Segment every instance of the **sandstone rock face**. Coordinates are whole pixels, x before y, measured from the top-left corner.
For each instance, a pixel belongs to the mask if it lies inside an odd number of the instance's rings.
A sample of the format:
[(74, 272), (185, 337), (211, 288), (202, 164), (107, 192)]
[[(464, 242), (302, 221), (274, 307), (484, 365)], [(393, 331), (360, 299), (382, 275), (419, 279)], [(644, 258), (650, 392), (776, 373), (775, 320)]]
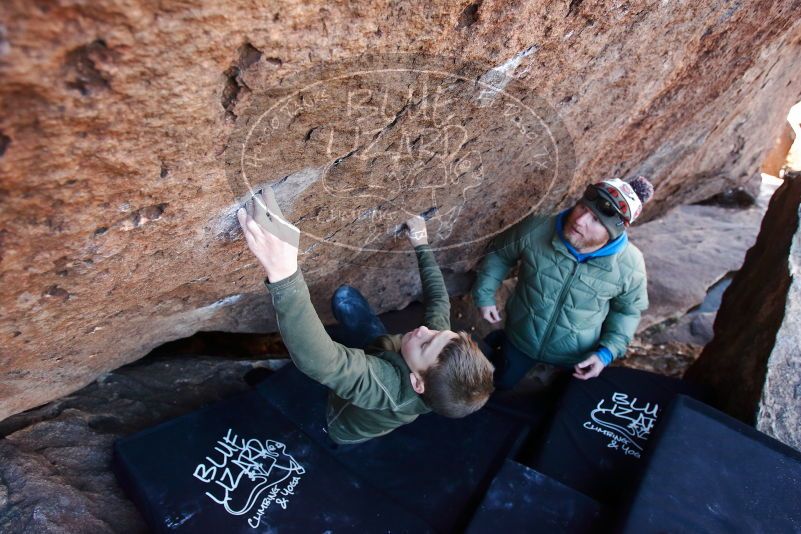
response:
[(799, 211), (801, 207), (801, 173), (787, 174), (787, 180), (774, 194), (755, 245), (748, 251), (742, 269), (736, 274), (724, 295), (714, 326), (714, 337), (687, 372), (685, 378), (708, 387), (713, 395), (713, 403), (721, 409), (796, 448), (801, 449), (801, 328), (799, 322), (799, 307), (801, 303), (801, 282), (797, 279), (801, 262), (801, 230), (799, 226)]
[(788, 291), (782, 324), (776, 336), (776, 342), (768, 360), (765, 382), (763, 386), (756, 418), (756, 425), (759, 430), (775, 437), (785, 443), (801, 450), (801, 282), (801, 232), (796, 232), (791, 246), (789, 266), (793, 281)]
[[(587, 183), (609, 175), (648, 174), (659, 188), (646, 219), (682, 202), (699, 200), (734, 186), (753, 187), (759, 163), (800, 88), (799, 0), (748, 0), (734, 4), (627, 2), (609, 6), (531, 1), (307, 3), (204, 2), (202, 6), (133, 4), (113, 0), (104, 4), (7, 2), (0, 6), (0, 321), (0, 419), (73, 391), (163, 342), (203, 330), (261, 332), (275, 329), (260, 271), (237, 231), (233, 213), (250, 186), (273, 186), (287, 215), (303, 230), (301, 262), (319, 310), (328, 319), (327, 301), (334, 286), (345, 281), (359, 286), (380, 311), (400, 307), (420, 292), (414, 259), (396, 233), (399, 215), (423, 211), (433, 215), (439, 258), (449, 278), (461, 276), (477, 263), (488, 236), (533, 209), (546, 213), (567, 206)], [(367, 52), (407, 54), (400, 70), (387, 70), (386, 55), (370, 63), (372, 76), (355, 76), (340, 65)], [(328, 79), (325, 92), (315, 90), (314, 75)], [(340, 66), (310, 72), (324, 60)]]
[(775, 186), (763, 190), (754, 205), (743, 209), (701, 205), (680, 206), (661, 217), (641, 225), (634, 225), (629, 232), (631, 240), (643, 252), (648, 280), (649, 307), (643, 315), (639, 327), (640, 332), (655, 324), (685, 313), (703, 301), (709, 288), (729, 272), (737, 270), (741, 266), (746, 252), (753, 244), (773, 190)]

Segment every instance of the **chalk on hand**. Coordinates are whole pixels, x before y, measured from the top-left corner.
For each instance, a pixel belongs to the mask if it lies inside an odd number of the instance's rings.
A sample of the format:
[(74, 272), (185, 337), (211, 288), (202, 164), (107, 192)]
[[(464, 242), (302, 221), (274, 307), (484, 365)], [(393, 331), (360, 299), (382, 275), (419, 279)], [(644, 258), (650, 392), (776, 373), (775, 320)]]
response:
[(299, 247), (299, 242), (300, 230), (285, 219), (276, 200), (274, 193), (271, 187), (267, 187), (266, 190), (261, 190), (257, 192), (248, 204), (252, 203), (254, 212), (253, 217), (260, 226), (266, 231), (274, 235), (283, 241), (290, 244), (295, 247)]

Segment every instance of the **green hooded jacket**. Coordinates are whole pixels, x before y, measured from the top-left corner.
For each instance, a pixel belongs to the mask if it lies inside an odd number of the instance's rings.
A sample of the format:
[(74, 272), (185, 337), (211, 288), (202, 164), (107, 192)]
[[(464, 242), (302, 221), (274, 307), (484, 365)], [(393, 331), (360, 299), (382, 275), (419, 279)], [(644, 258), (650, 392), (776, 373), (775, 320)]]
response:
[(642, 313), (648, 306), (645, 263), (641, 251), (629, 242), (621, 251), (613, 255), (590, 258), (580, 264), (556, 233), (556, 216), (540, 216), (530, 215), (495, 238), (489, 248), (490, 252), (481, 263), (472, 292), (474, 302), (479, 307), (495, 305), (496, 290), (517, 261), (521, 261), (517, 285), (506, 306), (505, 332), (513, 344), (535, 360), (563, 366), (571, 366), (583, 360), (600, 346), (608, 347), (614, 359), (623, 356), (636, 331)]
[[(410, 369), (400, 353), (402, 336), (398, 334), (380, 336), (364, 349), (350, 348), (333, 341), (325, 330), (311, 302), (308, 288), (299, 268), (293, 275), (274, 283), (263, 281), (271, 294), (280, 333), (293, 361), (300, 371), (330, 389), (326, 419), (329, 435), (334, 442), (341, 444), (359, 443), (388, 433), (396, 428), (413, 421), (421, 414), (432, 411), (413, 389), (410, 380)], [(425, 304), (424, 324), (432, 330), (450, 330), (450, 303), (442, 275), (429, 245), (418, 245), (415, 250), (419, 266)]]

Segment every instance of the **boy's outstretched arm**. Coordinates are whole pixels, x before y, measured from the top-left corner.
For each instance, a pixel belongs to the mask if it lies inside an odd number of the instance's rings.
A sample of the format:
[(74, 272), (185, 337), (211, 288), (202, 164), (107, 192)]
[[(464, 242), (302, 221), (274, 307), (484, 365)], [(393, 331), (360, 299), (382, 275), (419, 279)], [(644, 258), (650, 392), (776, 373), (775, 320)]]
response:
[(362, 349), (349, 348), (333, 341), (325, 330), (311, 302), (308, 288), (297, 263), (299, 230), (283, 218), (271, 190), (267, 188), (264, 194), (256, 194), (237, 215), (249, 247), (265, 269), (268, 279), (265, 283), (271, 294), (279, 329), (293, 362), (304, 374), (330, 388), (338, 395), (358, 406), (370, 409), (395, 408), (401, 393), (401, 378), (395, 368), (380, 359), (368, 357)]
[(428, 243), (427, 233), (425, 220), (419, 216), (415, 216), (406, 221), (409, 231), (409, 239), (414, 248), (417, 257), (423, 292), (425, 307), (425, 313), (424, 324), (428, 327), (435, 330), (450, 330), (450, 305), (448, 293), (439, 267)]

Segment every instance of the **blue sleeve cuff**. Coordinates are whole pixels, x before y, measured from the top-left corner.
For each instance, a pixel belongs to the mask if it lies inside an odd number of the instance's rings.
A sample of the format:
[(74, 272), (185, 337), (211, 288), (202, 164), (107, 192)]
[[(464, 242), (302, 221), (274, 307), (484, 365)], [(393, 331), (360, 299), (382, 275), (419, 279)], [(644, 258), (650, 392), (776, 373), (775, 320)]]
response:
[(607, 347), (599, 346), (596, 352), (605, 366), (609, 365), (613, 359), (612, 353)]

